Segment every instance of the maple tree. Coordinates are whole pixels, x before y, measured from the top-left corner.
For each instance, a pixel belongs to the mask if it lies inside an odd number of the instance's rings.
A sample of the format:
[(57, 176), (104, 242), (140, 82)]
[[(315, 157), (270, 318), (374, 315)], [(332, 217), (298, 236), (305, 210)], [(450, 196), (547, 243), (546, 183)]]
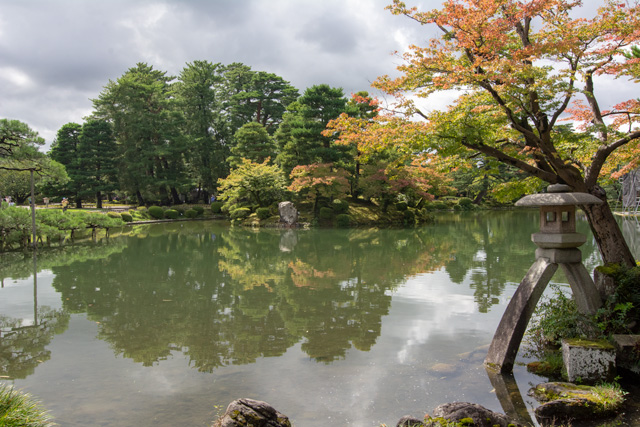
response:
[[(387, 7), (393, 14), (406, 16), (421, 24), (436, 27), (440, 33), (423, 46), (411, 45), (403, 55), (398, 77), (381, 76), (373, 85), (398, 99), (395, 109), (422, 118), (423, 122), (389, 119), (387, 125), (366, 126), (367, 136), (355, 136), (363, 148), (370, 144), (375, 148), (402, 144), (409, 151), (436, 152), (450, 157), (478, 153), (514, 167), (544, 182), (568, 184), (574, 191), (593, 194), (603, 200), (603, 204), (583, 207), (604, 261), (634, 265), (635, 261), (616, 223), (599, 180), (608, 174), (639, 165), (640, 103), (638, 99), (624, 100), (606, 110), (595, 92), (597, 85), (608, 77), (637, 78), (637, 59), (629, 54), (640, 39), (640, 7), (637, 2), (604, 0), (595, 18), (575, 18), (573, 11), (582, 4), (577, 0), (446, 0), (440, 9), (423, 12), (398, 0)], [(447, 111), (427, 112), (420, 108), (421, 100), (436, 92), (458, 89), (460, 96)], [(559, 122), (571, 119), (570, 126)]]
[(290, 175), (292, 182), (288, 188), (291, 191), (299, 193), (305, 196), (314, 203), (313, 211), (317, 213), (319, 206), (319, 198), (323, 197), (331, 199), (344, 197), (348, 192), (350, 188), (346, 171), (340, 168), (336, 168), (333, 164), (329, 163), (323, 164), (315, 163), (310, 165), (299, 165), (294, 168)]

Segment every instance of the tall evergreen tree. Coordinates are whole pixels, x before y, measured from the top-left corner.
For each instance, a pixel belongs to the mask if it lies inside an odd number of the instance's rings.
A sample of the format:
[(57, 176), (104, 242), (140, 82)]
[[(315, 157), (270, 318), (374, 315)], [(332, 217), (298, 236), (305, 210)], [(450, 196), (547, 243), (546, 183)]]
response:
[(242, 126), (235, 134), (235, 145), (231, 150), (232, 155), (229, 159), (230, 166), (233, 168), (237, 167), (242, 161), (242, 159), (248, 159), (255, 163), (262, 163), (268, 158), (274, 159), (276, 155), (275, 146), (271, 137), (266, 130), (260, 123), (255, 122), (251, 122)]
[(334, 119), (346, 110), (346, 101), (342, 89), (329, 87), (326, 83), (308, 88), (298, 101), (290, 105), (282, 123), (275, 135), (276, 140), (280, 151), (277, 160), (288, 174), (296, 165), (306, 165), (314, 163), (334, 163), (345, 157), (347, 148), (332, 144), (332, 138), (321, 134), (330, 120)]
[(78, 175), (81, 179), (81, 194), (85, 196), (95, 195), (97, 208), (102, 208), (102, 197), (105, 192), (116, 190), (117, 168), (117, 148), (110, 123), (103, 120), (90, 120), (83, 125), (78, 140), (78, 155), (79, 171)]
[(71, 196), (76, 204), (77, 208), (82, 208), (82, 195), (83, 179), (78, 151), (79, 137), (82, 130), (82, 125), (71, 122), (62, 126), (58, 131), (56, 137), (51, 145), (50, 156), (52, 159), (60, 163), (65, 167), (69, 180), (65, 185), (64, 189), (58, 188), (48, 188), (47, 191), (64, 196)]
[(234, 90), (229, 100), (230, 113), (236, 122), (244, 124), (253, 121), (261, 124), (270, 134), (274, 133), (282, 119), (288, 105), (295, 101), (299, 95), (298, 90), (291, 85), (281, 77), (274, 74), (261, 71), (257, 72), (252, 71), (248, 68), (237, 67), (228, 69), (227, 77)]
[(187, 186), (184, 163), (185, 140), (181, 132), (182, 118), (176, 107), (171, 85), (172, 77), (144, 63), (138, 63), (136, 67), (131, 68), (116, 81), (110, 81), (94, 102), (95, 117), (106, 119), (113, 123), (115, 134), (123, 160), (120, 164), (120, 175), (121, 187), (130, 193), (136, 195), (139, 204), (144, 204), (146, 198), (180, 203), (178, 188)]
[(176, 95), (180, 108), (184, 115), (184, 134), (188, 148), (185, 154), (187, 158), (188, 172), (194, 186), (203, 190), (202, 194), (203, 198), (215, 191), (218, 179), (228, 176), (229, 168), (226, 160), (229, 155), (229, 146), (232, 135), (231, 128), (223, 113), (224, 90), (225, 80), (223, 73), (225, 68), (219, 63), (214, 64), (207, 61), (195, 61), (186, 65), (181, 72), (175, 88)]

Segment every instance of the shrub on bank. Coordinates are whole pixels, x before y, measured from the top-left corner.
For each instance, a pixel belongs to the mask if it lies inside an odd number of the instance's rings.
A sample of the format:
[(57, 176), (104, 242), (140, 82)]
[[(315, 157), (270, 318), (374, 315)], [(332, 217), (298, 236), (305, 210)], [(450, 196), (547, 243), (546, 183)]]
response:
[(187, 209), (184, 214), (185, 218), (192, 219), (198, 216), (198, 214), (196, 210), (194, 209)]
[(330, 220), (333, 216), (333, 209), (332, 209), (328, 207), (321, 207), (319, 211), (318, 218), (321, 220)]
[(257, 217), (261, 220), (264, 220), (270, 217), (271, 216), (271, 212), (269, 208), (265, 207), (264, 207), (256, 209), (256, 213)]
[(133, 216), (129, 213), (123, 213), (125, 212), (121, 213), (121, 217), (124, 222), (132, 222), (133, 220)]
[(175, 220), (176, 219), (179, 217), (179, 213), (177, 210), (173, 209), (166, 209), (168, 210), (164, 211), (164, 218), (169, 219)]
[(224, 203), (220, 201), (216, 201), (211, 203), (211, 210), (213, 214), (219, 214), (222, 212), (222, 208)]
[(348, 213), (349, 205), (347, 201), (337, 199), (332, 202), (332, 206), (333, 210), (337, 215), (342, 214)]
[(196, 211), (197, 215), (198, 216), (202, 216), (204, 213), (204, 207), (200, 205), (197, 205), (192, 207), (192, 209)]
[(440, 201), (436, 201), (431, 204), (433, 210), (447, 210), (448, 208), (447, 204), (444, 202)]
[(460, 210), (471, 210), (474, 208), (473, 201), (469, 198), (465, 197), (461, 197), (457, 202), (457, 205)]
[(351, 217), (347, 214), (342, 214), (336, 215), (336, 225), (341, 228), (346, 228), (350, 226), (351, 224)]
[(406, 202), (397, 202), (395, 205), (397, 211), (401, 212), (405, 212), (408, 208), (408, 206)]
[(164, 210), (159, 206), (150, 206), (148, 209), (148, 213), (155, 219), (162, 219), (164, 216)]
[(403, 224), (411, 226), (415, 225), (416, 218), (413, 210), (408, 209), (403, 212)]
[(249, 208), (241, 207), (242, 208), (237, 208), (231, 211), (230, 214), (230, 218), (233, 220), (239, 220), (247, 218), (251, 213), (251, 211)]

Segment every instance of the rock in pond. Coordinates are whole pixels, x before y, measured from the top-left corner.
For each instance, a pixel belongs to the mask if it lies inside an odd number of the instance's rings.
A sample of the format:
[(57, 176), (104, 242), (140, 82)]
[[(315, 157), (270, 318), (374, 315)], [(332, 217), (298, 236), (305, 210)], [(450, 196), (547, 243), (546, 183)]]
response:
[(510, 419), (505, 415), (490, 410), (478, 404), (463, 402), (454, 402), (440, 405), (434, 409), (431, 415), (419, 426), (434, 427), (444, 425), (448, 422), (456, 422), (466, 426), (485, 427), (523, 427), (515, 421)]
[(298, 212), (293, 203), (289, 201), (279, 202), (278, 209), (279, 207), (280, 222), (287, 226), (296, 226), (298, 219)]
[(398, 422), (395, 427), (424, 427), (425, 425), (423, 421), (417, 418), (410, 416), (403, 416)]
[(565, 421), (605, 418), (613, 416), (624, 401), (624, 392), (620, 392), (615, 396), (615, 390), (609, 392), (609, 396), (603, 399), (601, 392), (595, 387), (562, 382), (541, 383), (529, 390), (529, 394), (535, 397), (540, 402), (545, 402), (535, 409), (536, 418), (540, 421), (552, 420)]
[(230, 403), (222, 417), (215, 421), (212, 427), (292, 427), (288, 417), (282, 414), (266, 402), (243, 398), (234, 401)]

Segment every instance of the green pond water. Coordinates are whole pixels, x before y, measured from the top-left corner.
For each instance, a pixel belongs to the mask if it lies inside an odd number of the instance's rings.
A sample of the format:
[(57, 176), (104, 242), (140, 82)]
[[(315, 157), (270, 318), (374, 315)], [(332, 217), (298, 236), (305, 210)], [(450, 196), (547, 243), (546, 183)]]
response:
[[(504, 413), (508, 405), (482, 365), (487, 348), (508, 301), (534, 259), (535, 246), (529, 236), (539, 228), (536, 210), (439, 214), (433, 224), (413, 229), (287, 230), (234, 228), (215, 221), (178, 222), (130, 227), (95, 242), (81, 242), (39, 251), (37, 259), (17, 253), (0, 258), (0, 379), (37, 397), (62, 426), (208, 426), (233, 399), (244, 397), (267, 401), (300, 427), (394, 425), (403, 414), (421, 417), (441, 403), (467, 400)], [(524, 397), (514, 399), (524, 418), (535, 405), (525, 394), (532, 384), (543, 381), (517, 364), (512, 382)], [(600, 262), (591, 236), (582, 248), (584, 263), (590, 271)], [(637, 242), (637, 222), (628, 222), (628, 239)], [(578, 230), (589, 235), (587, 224), (580, 220)], [(563, 283), (566, 279), (558, 272), (552, 282)]]

